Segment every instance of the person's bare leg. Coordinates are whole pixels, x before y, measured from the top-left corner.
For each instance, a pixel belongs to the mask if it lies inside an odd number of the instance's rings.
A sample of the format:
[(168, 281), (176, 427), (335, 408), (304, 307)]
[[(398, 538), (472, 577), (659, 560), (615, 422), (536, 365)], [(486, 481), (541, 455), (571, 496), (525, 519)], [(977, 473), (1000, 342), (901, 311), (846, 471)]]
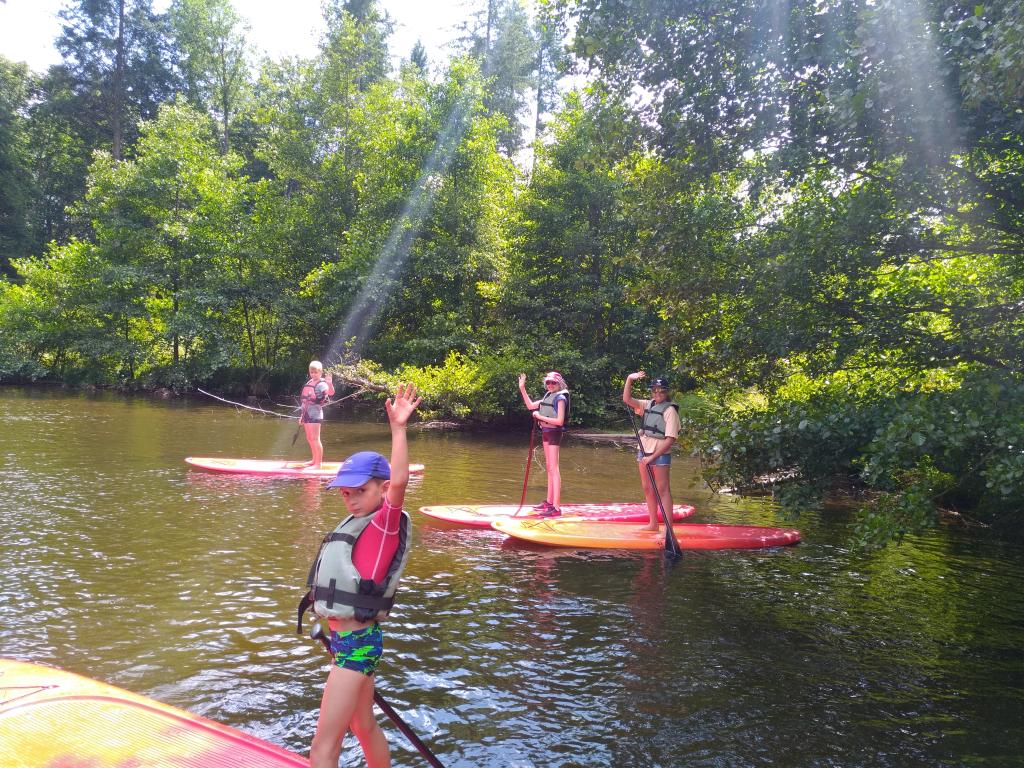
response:
[(373, 710), (374, 682), (373, 676), (366, 676), (367, 684), (360, 690), (360, 697), (351, 724), (351, 729), (362, 747), (368, 768), (390, 768), (391, 764), (389, 747), (387, 739), (378, 723)]
[(649, 521), (647, 525), (642, 527), (640, 530), (655, 531), (659, 530), (658, 521), (659, 517), (658, 512), (656, 489), (651, 482), (647, 467), (638, 461), (638, 467), (646, 504), (649, 516)]
[(548, 485), (547, 498), (550, 504), (555, 507), (560, 509), (560, 501), (561, 483), (559, 463), (560, 449), (558, 445), (545, 444), (544, 448)]
[(323, 693), (317, 728), (310, 749), (310, 768), (337, 768), (338, 761), (342, 748), (344, 736), (349, 729), (360, 701), (361, 687), (366, 684), (367, 676), (355, 671), (332, 666)]
[[(666, 515), (672, 515), (673, 501), (670, 488), (670, 465), (660, 465), (652, 467), (654, 474), (656, 486), (659, 495)], [(657, 499), (656, 501), (656, 513), (657, 511)]]
[(304, 426), (307, 442), (310, 448), (312, 457), (310, 461), (305, 462), (303, 466), (319, 468), (322, 462), (323, 448), (320, 437), (321, 423), (305, 423)]

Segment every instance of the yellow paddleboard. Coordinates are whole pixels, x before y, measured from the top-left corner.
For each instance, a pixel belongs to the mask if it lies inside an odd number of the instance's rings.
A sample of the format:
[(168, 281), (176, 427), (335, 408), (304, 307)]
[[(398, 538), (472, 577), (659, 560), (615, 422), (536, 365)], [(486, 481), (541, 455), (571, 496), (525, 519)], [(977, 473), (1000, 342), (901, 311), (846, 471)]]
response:
[(309, 768), (307, 759), (232, 728), (106, 684), (58, 669), (0, 658), (0, 764), (6, 768), (284, 768)]
[[(522, 519), (498, 519), (492, 522), (493, 528), (517, 539), (554, 546), (583, 548), (656, 550), (664, 548), (665, 533), (663, 527), (657, 532), (643, 531), (639, 523), (613, 522), (597, 522), (580, 518)], [(714, 549), (775, 547), (794, 544), (800, 541), (800, 534), (798, 530), (756, 526), (693, 524), (680, 523), (672, 526), (681, 549)]]

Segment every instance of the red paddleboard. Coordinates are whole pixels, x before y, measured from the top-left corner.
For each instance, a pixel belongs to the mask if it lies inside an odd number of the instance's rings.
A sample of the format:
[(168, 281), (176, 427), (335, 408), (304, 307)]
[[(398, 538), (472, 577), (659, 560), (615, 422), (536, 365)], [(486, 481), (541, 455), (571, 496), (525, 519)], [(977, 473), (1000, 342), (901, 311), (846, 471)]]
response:
[(122, 768), (131, 767), (220, 768), (308, 768), (308, 760), (282, 748), (222, 724), (100, 682), (57, 669), (0, 658), (0, 764), (14, 768), (58, 767), (65, 768)]
[[(300, 478), (334, 478), (341, 466), (341, 462), (323, 462), (319, 468), (305, 467), (302, 462), (294, 462), (278, 460), (241, 459), (202, 457), (186, 457), (185, 462), (194, 467), (215, 472), (252, 475)], [(423, 464), (409, 464), (410, 473), (422, 473), (425, 468)]]
[[(483, 505), (429, 506), (421, 507), (419, 511), (430, 517), (452, 523), (475, 527), (490, 528), (493, 521), (504, 519), (538, 519), (538, 512), (529, 507), (523, 507), (516, 516), (518, 505)], [(624, 521), (647, 522), (650, 517), (645, 503), (584, 503), (582, 504), (564, 504), (561, 508), (562, 517), (581, 517), (591, 521)], [(694, 507), (687, 505), (674, 505), (673, 520), (681, 520), (695, 513)]]
[[(644, 531), (635, 523), (611, 522), (597, 522), (579, 518), (530, 519), (504, 519), (493, 521), (492, 528), (518, 539), (551, 546), (610, 549), (664, 549), (664, 529), (657, 532)], [(679, 546), (685, 550), (747, 549), (774, 547), (795, 544), (801, 540), (799, 530), (770, 527), (703, 524), (678, 524), (673, 527)]]

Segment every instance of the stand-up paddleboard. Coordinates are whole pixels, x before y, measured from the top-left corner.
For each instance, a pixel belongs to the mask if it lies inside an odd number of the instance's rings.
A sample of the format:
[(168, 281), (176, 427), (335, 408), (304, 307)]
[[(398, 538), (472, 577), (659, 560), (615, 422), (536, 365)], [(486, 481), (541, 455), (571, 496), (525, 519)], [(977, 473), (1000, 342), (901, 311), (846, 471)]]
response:
[[(315, 468), (303, 466), (303, 462), (294, 462), (278, 460), (241, 459), (202, 457), (186, 457), (185, 462), (194, 467), (215, 472), (239, 474), (302, 478), (333, 478), (341, 467), (341, 462), (323, 462), (319, 468)], [(409, 464), (410, 473), (422, 473), (425, 468), (423, 464)]]
[(36, 768), (42, 766), (104, 768), (173, 766), (180, 768), (309, 768), (307, 759), (238, 730), (133, 693), (68, 672), (29, 663), (0, 658), (0, 764), (12, 768)]
[[(519, 508), (516, 504), (506, 505), (425, 506), (418, 509), (421, 513), (442, 521), (474, 527), (490, 528), (493, 521), (503, 519), (538, 519), (538, 512), (529, 507)], [(582, 517), (592, 521), (625, 521), (648, 522), (649, 516), (646, 505), (639, 503), (586, 503), (584, 504), (564, 504), (561, 508), (562, 516)], [(688, 505), (675, 505), (673, 511), (673, 520), (681, 520), (693, 514), (694, 508)]]
[[(531, 519), (505, 518), (491, 522), (493, 528), (518, 539), (551, 546), (611, 549), (663, 549), (665, 540), (664, 531), (653, 532), (641, 530), (637, 523), (599, 522), (578, 518)], [(697, 524), (679, 524), (672, 527), (681, 549), (704, 550), (739, 548), (745, 549), (773, 547), (795, 544), (801, 540), (798, 530), (756, 526)]]

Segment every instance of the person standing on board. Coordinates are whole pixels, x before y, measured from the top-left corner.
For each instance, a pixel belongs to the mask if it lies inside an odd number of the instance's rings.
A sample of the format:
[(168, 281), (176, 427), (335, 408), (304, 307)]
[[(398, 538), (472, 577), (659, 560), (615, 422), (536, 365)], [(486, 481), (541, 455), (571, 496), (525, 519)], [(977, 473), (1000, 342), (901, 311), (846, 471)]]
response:
[[(408, 556), (410, 543), (410, 517), (402, 511), (409, 474), (406, 427), (409, 419), (420, 403), (414, 386), (399, 385), (393, 398), (384, 402), (391, 429), (391, 463), (378, 453), (369, 451), (356, 453), (346, 459), (327, 488), (339, 488), (349, 516), (334, 533), (351, 531), (351, 556), (344, 566), (351, 578), (341, 578), (331, 598), (336, 606), (328, 617), (333, 662), (325, 686), (315, 735), (310, 750), (310, 768), (337, 768), (344, 737), (350, 729), (360, 743), (369, 768), (384, 768), (391, 765), (388, 742), (373, 713), (375, 672), (383, 652), (383, 633), (378, 620), (387, 616), (388, 607), (372, 607), (375, 597), (380, 605), (389, 607)], [(350, 589), (358, 583), (358, 594)]]
[(312, 459), (302, 465), (308, 467), (319, 468), (323, 458), (323, 447), (320, 437), (321, 425), (323, 421), (323, 407), (334, 394), (333, 378), (329, 371), (325, 376), (321, 361), (313, 360), (309, 365), (309, 379), (302, 389), (300, 400), (300, 422), (304, 429), (306, 438), (311, 450)]
[(519, 376), (519, 391), (527, 408), (531, 411), (536, 422), (540, 424), (547, 476), (547, 495), (545, 501), (534, 507), (541, 517), (553, 517), (561, 515), (560, 506), (561, 482), (559, 464), (560, 444), (568, 421), (570, 402), (566, 382), (560, 373), (552, 371), (545, 375), (544, 382), (546, 393), (540, 400), (531, 400), (525, 389), (526, 376), (523, 372)]
[[(663, 378), (654, 378), (651, 383), (651, 400), (639, 400), (634, 398), (631, 391), (633, 382), (646, 376), (645, 371), (639, 371), (626, 376), (622, 396), (622, 401), (643, 419), (640, 428), (640, 447), (637, 452), (638, 467), (649, 515), (649, 523), (643, 530), (657, 531), (659, 518), (659, 495), (666, 514), (672, 514), (673, 502), (670, 487), (671, 452), (678, 436), (680, 425), (677, 405), (668, 399), (668, 381)], [(652, 469), (655, 487), (652, 487), (648, 466)]]

